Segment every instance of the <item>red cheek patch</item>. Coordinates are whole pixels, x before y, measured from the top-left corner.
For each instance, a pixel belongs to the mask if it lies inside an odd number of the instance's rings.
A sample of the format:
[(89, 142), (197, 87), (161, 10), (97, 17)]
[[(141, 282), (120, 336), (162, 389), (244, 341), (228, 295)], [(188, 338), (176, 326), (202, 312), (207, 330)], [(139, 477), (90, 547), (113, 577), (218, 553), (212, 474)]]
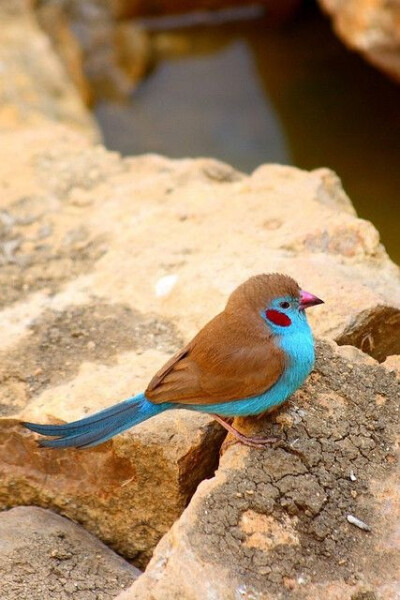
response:
[(267, 310), (265, 314), (268, 320), (277, 325), (285, 327), (290, 326), (292, 322), (290, 318), (285, 314), (276, 310)]

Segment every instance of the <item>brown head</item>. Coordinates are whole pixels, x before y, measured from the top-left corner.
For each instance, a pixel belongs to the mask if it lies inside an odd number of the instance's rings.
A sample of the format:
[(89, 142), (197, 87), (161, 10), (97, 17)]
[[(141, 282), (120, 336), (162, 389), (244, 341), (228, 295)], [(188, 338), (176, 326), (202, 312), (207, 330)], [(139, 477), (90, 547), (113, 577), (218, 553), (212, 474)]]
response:
[(279, 313), (286, 313), (294, 308), (300, 312), (307, 308), (324, 302), (309, 292), (303, 291), (294, 279), (286, 275), (278, 273), (257, 275), (252, 277), (236, 288), (229, 298), (225, 310), (226, 313), (233, 315), (244, 311), (259, 315), (261, 313), (268, 316), (268, 309), (272, 310), (269, 321), (277, 325), (281, 325), (281, 323), (276, 321), (281, 319), (282, 323), (286, 320), (284, 316), (280, 318)]
[(251, 277), (235, 289), (229, 298), (225, 309), (229, 312), (243, 306), (249, 309), (252, 309), (258, 313), (269, 305), (273, 299), (283, 297), (292, 297), (300, 301), (300, 287), (296, 281), (290, 277), (286, 275), (278, 273), (273, 273), (269, 274), (262, 274)]

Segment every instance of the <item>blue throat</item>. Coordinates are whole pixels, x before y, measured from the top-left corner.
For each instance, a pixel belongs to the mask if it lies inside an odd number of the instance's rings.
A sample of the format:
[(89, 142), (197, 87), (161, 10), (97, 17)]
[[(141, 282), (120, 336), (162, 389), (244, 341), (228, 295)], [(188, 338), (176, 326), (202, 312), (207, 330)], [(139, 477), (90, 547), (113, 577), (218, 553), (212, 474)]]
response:
[(314, 342), (311, 330), (304, 313), (300, 313), (298, 318), (290, 328), (275, 327), (275, 331), (277, 343), (287, 356), (288, 363), (282, 375), (275, 385), (262, 394), (255, 396), (238, 400), (209, 405), (188, 405), (182, 406), (174, 405), (174, 408), (184, 408), (200, 412), (213, 413), (228, 417), (257, 415), (281, 404), (299, 388), (313, 369), (315, 359)]

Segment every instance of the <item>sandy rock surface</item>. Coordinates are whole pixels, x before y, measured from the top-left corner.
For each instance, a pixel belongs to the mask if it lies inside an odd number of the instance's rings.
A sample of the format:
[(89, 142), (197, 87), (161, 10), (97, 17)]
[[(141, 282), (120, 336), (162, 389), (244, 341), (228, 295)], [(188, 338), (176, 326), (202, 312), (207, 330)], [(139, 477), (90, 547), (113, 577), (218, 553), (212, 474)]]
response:
[(49, 40), (40, 28), (28, 2), (24, 0), (3, 0), (0, 4), (0, 19), (1, 25), (0, 50), (0, 133), (34, 125), (39, 125), (49, 121), (66, 124), (81, 132), (93, 141), (98, 141), (101, 136), (93, 118), (83, 105), (74, 84), (70, 81)]
[(129, 585), (140, 575), (140, 571), (125, 561), (80, 527), (72, 522), (49, 511), (34, 507), (18, 507), (0, 513), (0, 597), (5, 600), (111, 600), (123, 588)]
[[(203, 600), (207, 599), (308, 600), (394, 600), (400, 596), (400, 534), (399, 457), (400, 383), (396, 375), (355, 349), (319, 342), (316, 369), (302, 390), (296, 393), (288, 406), (273, 417), (258, 422), (258, 428), (268, 435), (279, 435), (285, 441), (286, 447), (257, 450), (235, 444), (226, 450), (215, 477), (201, 484), (185, 512), (159, 544), (145, 573), (117, 600)], [(367, 531), (354, 524), (356, 518), (362, 522)]]
[(325, 0), (319, 0), (320, 7), (331, 17), (334, 30), (347, 46), (361, 53), (367, 60), (398, 81), (400, 81), (400, 3), (396, 0), (389, 1), (385, 0)]
[(248, 177), (212, 159), (172, 161), (155, 155), (123, 159), (65, 128), (50, 125), (4, 136), (0, 151), (2, 287), (0, 326), (8, 334), (1, 339), (0, 504), (4, 509), (21, 503), (53, 508), (78, 521), (112, 547), (144, 567), (155, 545), (184, 509), (199, 482), (214, 473), (223, 432), (210, 418), (185, 411), (164, 414), (90, 451), (53, 451), (37, 449), (34, 436), (18, 426), (19, 418), (41, 422), (74, 420), (143, 390), (155, 371), (223, 306), (232, 288), (254, 273), (279, 270), (292, 275), (306, 288), (327, 301), (310, 315), (315, 333), (357, 344), (381, 359), (399, 352), (399, 338), (394, 333), (400, 318), (399, 271), (387, 256), (371, 223), (355, 218), (354, 211), (336, 176), (326, 168), (309, 173), (288, 167), (264, 165)]
[(392, 325), (399, 324), (400, 288), (399, 269), (388, 258), (371, 223), (358, 219), (335, 174), (325, 168), (308, 173), (295, 168), (276, 165), (263, 165), (248, 177), (213, 159), (171, 160), (153, 155), (124, 159), (100, 146), (93, 147), (84, 139), (66, 129), (49, 127), (4, 136), (0, 154), (0, 182), (2, 186), (2, 227), (4, 262), (0, 281), (4, 291), (1, 301), (12, 324), (8, 344), (27, 333), (26, 319), (39, 317), (45, 309), (59, 309), (71, 304), (90, 304), (90, 297), (134, 308), (142, 313), (154, 312), (174, 322), (183, 338), (187, 339), (222, 307), (233, 288), (254, 273), (281, 270), (295, 277), (303, 287), (322, 297), (327, 303), (309, 315), (316, 334), (352, 343), (358, 334), (361, 338), (358, 343), (382, 361), (386, 355), (399, 353), (398, 340), (391, 335)]

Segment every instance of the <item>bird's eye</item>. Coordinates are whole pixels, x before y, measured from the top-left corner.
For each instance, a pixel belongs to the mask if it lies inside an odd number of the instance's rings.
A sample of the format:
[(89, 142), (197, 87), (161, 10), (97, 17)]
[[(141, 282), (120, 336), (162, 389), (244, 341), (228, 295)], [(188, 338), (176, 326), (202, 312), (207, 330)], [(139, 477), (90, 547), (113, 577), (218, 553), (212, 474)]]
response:
[(290, 304), (288, 301), (284, 301), (280, 303), (280, 307), (284, 309), (285, 309), (289, 308)]

